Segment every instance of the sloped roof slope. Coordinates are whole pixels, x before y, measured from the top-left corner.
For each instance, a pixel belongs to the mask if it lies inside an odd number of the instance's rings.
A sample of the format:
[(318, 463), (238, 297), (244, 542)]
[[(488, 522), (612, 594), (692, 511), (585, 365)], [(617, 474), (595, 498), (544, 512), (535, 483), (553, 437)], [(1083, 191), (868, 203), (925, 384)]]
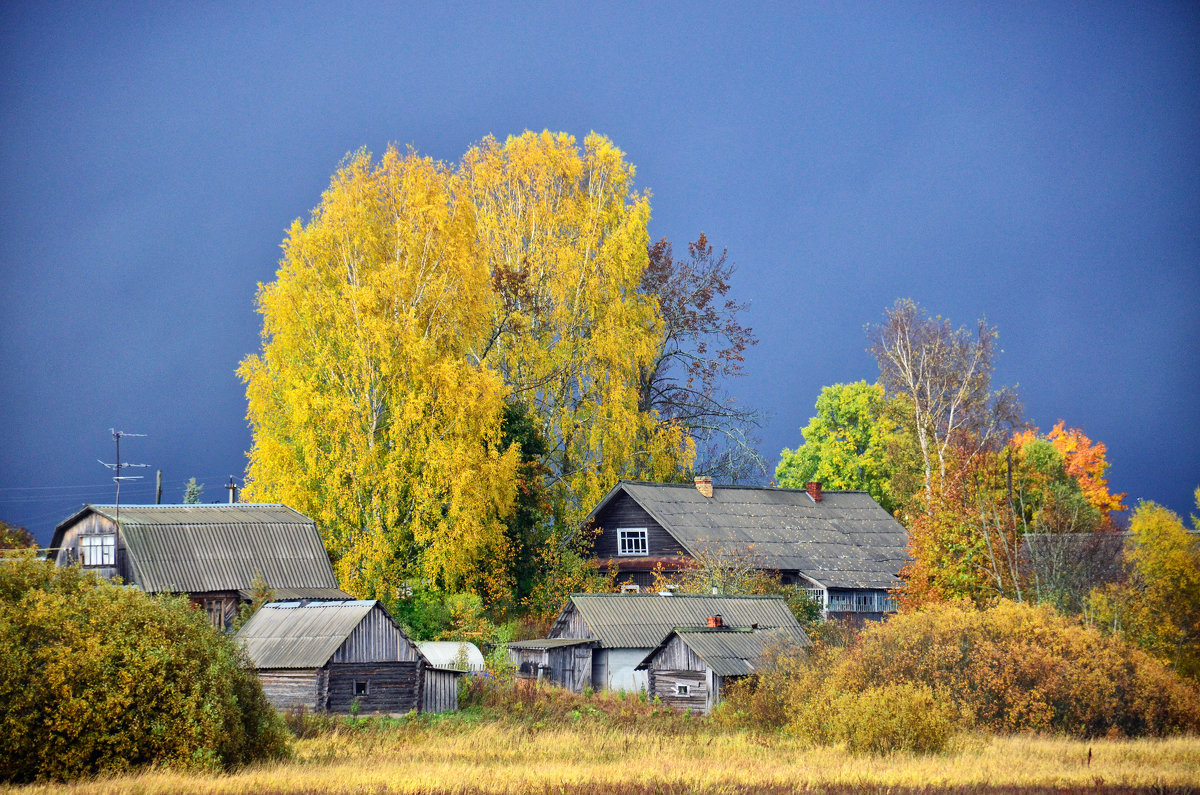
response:
[(693, 628), (679, 628), (667, 636), (658, 647), (649, 653), (638, 669), (649, 667), (650, 660), (674, 638), (678, 638), (719, 676), (744, 676), (755, 672), (760, 665), (766, 651), (773, 646), (789, 643), (798, 646), (809, 646), (807, 637), (799, 638), (783, 629), (768, 630), (743, 628), (721, 629)]
[[(678, 627), (703, 627), (710, 616), (720, 615), (725, 623), (732, 626), (749, 627), (755, 624), (764, 629), (781, 629), (803, 640), (801, 645), (808, 645), (808, 639), (781, 597), (771, 596), (737, 596), (606, 594), (574, 594), (570, 600), (602, 648), (652, 648), (658, 645), (667, 634)], [(559, 617), (550, 633), (553, 638), (565, 629), (570, 604)]]
[(589, 516), (591, 520), (617, 493), (626, 492), (694, 556), (707, 549), (723, 554), (750, 554), (759, 559), (761, 568), (800, 572), (826, 587), (887, 589), (898, 586), (900, 569), (909, 562), (906, 530), (864, 491), (825, 491), (821, 502), (814, 502), (805, 490), (758, 487), (716, 486), (708, 499), (691, 484), (663, 484), (624, 481), (616, 485)]
[[(237, 503), (215, 505), (132, 505), (119, 507), (120, 534), (126, 547), (137, 585), (148, 592), (195, 593), (250, 589), (258, 572), (270, 586), (290, 594), (333, 597), (342, 596), (314, 520), (284, 505)], [(62, 536), (70, 525), (91, 511), (116, 521), (116, 506), (90, 505), (56, 528), (54, 546), (61, 544)]]
[(319, 668), (325, 665), (378, 603), (376, 599), (330, 602), (275, 602), (265, 605), (251, 617), (234, 638), (243, 645), (256, 668)]

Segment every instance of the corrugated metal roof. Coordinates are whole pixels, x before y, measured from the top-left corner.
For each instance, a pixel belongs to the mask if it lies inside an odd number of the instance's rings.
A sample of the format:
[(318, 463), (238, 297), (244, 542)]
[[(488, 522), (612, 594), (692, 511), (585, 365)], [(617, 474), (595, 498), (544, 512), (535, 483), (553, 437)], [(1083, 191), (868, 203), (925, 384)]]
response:
[[(318, 600), (331, 601), (351, 601), (356, 598), (338, 588), (272, 588), (273, 596), (273, 601)], [(253, 590), (249, 589), (239, 590), (239, 595), (248, 601), (253, 599), (255, 595)]]
[[(602, 648), (652, 648), (658, 645), (667, 634), (678, 627), (702, 627), (709, 616), (720, 615), (727, 625), (747, 627), (756, 624), (763, 629), (778, 628), (804, 636), (803, 631), (781, 597), (767, 596), (736, 596), (609, 594), (575, 594), (570, 600)], [(567, 608), (550, 631), (552, 636), (565, 631)]]
[[(273, 588), (303, 593), (302, 589), (338, 589), (338, 585), (315, 522), (285, 505), (237, 503), (205, 505), (122, 505), (119, 514), (120, 529), (137, 585), (148, 592), (166, 591), (191, 593), (250, 590), (257, 573)], [(91, 505), (89, 510), (114, 520), (117, 515), (115, 506)], [(85, 510), (59, 528), (82, 516)], [(338, 595), (327, 590), (329, 597)]]
[[(719, 676), (744, 676), (755, 672), (761, 664), (765, 651), (770, 648), (782, 644), (790, 644), (801, 647), (810, 645), (807, 637), (795, 635), (782, 630), (755, 630), (749, 629), (715, 630), (680, 628), (674, 634)], [(653, 652), (647, 657), (647, 661), (653, 656)]]
[(324, 666), (354, 630), (378, 603), (375, 599), (332, 602), (276, 602), (265, 605), (251, 617), (234, 638), (244, 646), (256, 668), (318, 668)]
[(519, 641), (515, 641), (507, 644), (509, 649), (521, 649), (540, 650), (580, 645), (585, 645), (597, 643), (594, 639), (568, 638), (549, 638), (547, 639), (534, 639)]
[(486, 663), (481, 651), (474, 643), (463, 641), (426, 641), (418, 644), (418, 648), (433, 667), (446, 670), (463, 670), (458, 667), (465, 657), (467, 669), (480, 671), (484, 670)]
[(747, 550), (761, 561), (761, 568), (800, 572), (829, 588), (889, 589), (900, 585), (899, 570), (909, 562), (905, 528), (879, 506), (868, 493), (853, 491), (825, 491), (821, 503), (814, 502), (804, 490), (715, 485), (712, 498), (706, 498), (693, 485), (622, 482), (594, 509), (592, 517), (617, 493), (623, 489), (694, 556), (707, 549), (724, 554), (742, 554)]

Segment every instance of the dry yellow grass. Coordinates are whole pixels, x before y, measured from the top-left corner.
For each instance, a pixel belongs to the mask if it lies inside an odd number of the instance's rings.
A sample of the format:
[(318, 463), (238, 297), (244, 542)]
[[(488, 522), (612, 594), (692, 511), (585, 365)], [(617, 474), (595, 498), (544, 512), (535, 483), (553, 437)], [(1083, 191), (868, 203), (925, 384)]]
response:
[(287, 763), (249, 768), (230, 775), (188, 776), (163, 771), (65, 786), (39, 785), (4, 792), (100, 794), (115, 793), (298, 793), (514, 793), (537, 792), (742, 792), (832, 788), (836, 790), (933, 788), (1042, 787), (1073, 789), (1116, 787), (1200, 789), (1200, 738), (1087, 742), (1053, 738), (1009, 737), (974, 737), (963, 740), (953, 752), (930, 756), (861, 757), (837, 748), (808, 748), (791, 738), (707, 731), (670, 735), (586, 725), (535, 731), (500, 723), (465, 724), (432, 726), (406, 726), (370, 731), (343, 730), (295, 743), (295, 758)]

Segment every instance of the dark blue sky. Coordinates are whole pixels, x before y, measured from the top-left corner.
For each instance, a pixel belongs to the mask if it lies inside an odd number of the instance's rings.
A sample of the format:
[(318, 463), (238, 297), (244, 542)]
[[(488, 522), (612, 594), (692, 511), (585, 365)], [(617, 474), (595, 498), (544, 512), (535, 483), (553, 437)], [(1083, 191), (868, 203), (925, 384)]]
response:
[[(1195, 4), (657, 4), (648, 10), (629, 4), (4, 4), (0, 10), (0, 372), (0, 519), (27, 525), (45, 542), (53, 525), (85, 501), (111, 501), (112, 487), (96, 459), (113, 460), (109, 427), (150, 434), (124, 446), (125, 458), (164, 470), (166, 501), (178, 501), (188, 476), (198, 476), (214, 501), (229, 474), (241, 475), (249, 442), (237, 362), (259, 346), (254, 286), (273, 278), (285, 227), (314, 208), (342, 156), (362, 146), (380, 153), (390, 141), (451, 161), (488, 133), (501, 138), (528, 129), (605, 133), (624, 149), (653, 198), (651, 234), (682, 244), (703, 231), (740, 265), (734, 286), (760, 339), (734, 392), (770, 414), (761, 449), (773, 465), (782, 447), (796, 445), (822, 385), (877, 376), (862, 330), (902, 295), (963, 325), (984, 314), (999, 327), (1003, 349), (996, 381), (1019, 384), (1029, 417), (1046, 430), (1059, 418), (1108, 444), (1114, 488), (1187, 512), (1200, 477), (1200, 11)], [(149, 485), (127, 489), (124, 500), (151, 500)]]

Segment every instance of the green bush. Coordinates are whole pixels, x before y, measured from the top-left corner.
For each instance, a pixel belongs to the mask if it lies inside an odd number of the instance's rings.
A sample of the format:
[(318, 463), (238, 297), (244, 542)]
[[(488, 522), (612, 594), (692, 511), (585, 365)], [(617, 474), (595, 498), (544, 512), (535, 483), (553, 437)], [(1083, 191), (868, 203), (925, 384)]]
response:
[(184, 598), (154, 598), (132, 588), (110, 584), (74, 568), (58, 568), (38, 560), (0, 562), (0, 780), (23, 782), (42, 779), (65, 780), (93, 774), (121, 772), (145, 765), (158, 764), (194, 769), (226, 768), (286, 754), (287, 731), (265, 698), (242, 653)]

